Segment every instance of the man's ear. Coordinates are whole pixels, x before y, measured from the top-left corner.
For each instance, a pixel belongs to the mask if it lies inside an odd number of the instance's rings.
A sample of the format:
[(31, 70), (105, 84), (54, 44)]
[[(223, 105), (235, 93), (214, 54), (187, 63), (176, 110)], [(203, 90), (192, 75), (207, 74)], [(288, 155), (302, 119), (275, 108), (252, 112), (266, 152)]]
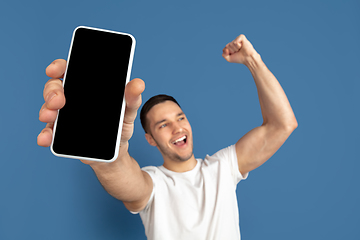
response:
[(145, 132), (145, 137), (148, 142), (151, 146), (157, 146), (156, 142), (155, 141), (151, 135), (152, 134), (146, 133)]

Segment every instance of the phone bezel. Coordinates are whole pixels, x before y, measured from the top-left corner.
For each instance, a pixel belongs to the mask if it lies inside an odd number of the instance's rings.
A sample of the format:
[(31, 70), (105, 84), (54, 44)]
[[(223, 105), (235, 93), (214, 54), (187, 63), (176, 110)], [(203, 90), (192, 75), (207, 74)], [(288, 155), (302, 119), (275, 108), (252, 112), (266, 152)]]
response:
[[(54, 123), (51, 147), (50, 146), (51, 151), (55, 156), (60, 157), (75, 159), (87, 160), (101, 162), (112, 162), (116, 160), (118, 156), (119, 152), (121, 136), (126, 105), (125, 94), (124, 94), (122, 103), (121, 112), (118, 130), (115, 148), (114, 151), (114, 157), (109, 160), (102, 159), (70, 155), (57, 153), (54, 151), (53, 146), (58, 118), (57, 116), (55, 123)], [(125, 85), (126, 86), (130, 80), (135, 48), (136, 42), (135, 38), (131, 34), (127, 33), (97, 28), (85, 26), (79, 26), (74, 29), (68, 54), (66, 68), (64, 75), (63, 82), (63, 86), (65, 86), (68, 66), (71, 55), (74, 40), (77, 30), (83, 28), (91, 30), (111, 33), (125, 35), (130, 37), (132, 41), (128, 66), (126, 78)], [(58, 110), (58, 115), (59, 115), (60, 110)]]

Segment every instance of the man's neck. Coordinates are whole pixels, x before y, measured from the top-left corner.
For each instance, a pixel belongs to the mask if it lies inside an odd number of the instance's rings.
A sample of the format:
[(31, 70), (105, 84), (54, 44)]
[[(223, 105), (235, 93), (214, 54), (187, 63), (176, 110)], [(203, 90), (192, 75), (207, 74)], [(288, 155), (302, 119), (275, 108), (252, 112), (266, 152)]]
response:
[(168, 159), (164, 159), (164, 163), (163, 166), (167, 169), (174, 172), (186, 172), (191, 170), (194, 169), (197, 163), (197, 161), (194, 156), (193, 154), (192, 157), (189, 159), (185, 161), (174, 160)]

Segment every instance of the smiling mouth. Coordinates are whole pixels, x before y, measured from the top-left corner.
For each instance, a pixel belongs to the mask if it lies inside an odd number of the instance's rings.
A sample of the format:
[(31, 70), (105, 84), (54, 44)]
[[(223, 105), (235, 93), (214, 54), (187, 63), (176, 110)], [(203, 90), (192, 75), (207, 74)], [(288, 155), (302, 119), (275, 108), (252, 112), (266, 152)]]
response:
[(186, 135), (184, 136), (179, 138), (173, 142), (172, 143), (177, 146), (181, 146), (185, 144), (186, 144), (187, 140), (187, 136)]

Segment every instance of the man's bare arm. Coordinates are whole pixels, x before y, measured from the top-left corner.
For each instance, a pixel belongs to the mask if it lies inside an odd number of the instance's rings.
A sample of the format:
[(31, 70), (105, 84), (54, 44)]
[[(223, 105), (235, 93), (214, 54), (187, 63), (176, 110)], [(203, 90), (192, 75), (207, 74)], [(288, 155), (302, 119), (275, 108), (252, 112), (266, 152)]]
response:
[(238, 158), (239, 171), (244, 174), (258, 167), (268, 160), (282, 145), (298, 125), (293, 111), (283, 89), (275, 77), (266, 66), (259, 55), (244, 35), (241, 35), (226, 46), (223, 51), (223, 56), (227, 61), (246, 65), (252, 74), (257, 88), (263, 119), (263, 125), (253, 129), (242, 137), (235, 145)]
[(111, 163), (99, 164), (94, 164), (90, 165), (93, 169), (104, 189), (112, 196), (122, 201), (128, 210), (137, 212), (143, 209), (146, 205), (150, 197), (152, 189), (152, 181), (150, 176), (145, 172), (141, 170), (137, 162), (128, 153), (120, 158)]
[[(145, 87), (144, 82), (140, 79), (134, 79), (126, 85), (125, 91), (126, 107), (119, 154), (118, 158), (114, 162), (108, 163), (98, 162), (82, 160), (82, 162), (91, 166), (95, 172), (100, 182), (109, 193), (116, 198), (124, 202), (125, 206), (132, 211), (138, 211), (144, 208), (150, 196), (152, 189), (152, 181), (149, 175), (141, 170), (138, 164), (128, 153), (128, 143), (133, 133), (134, 123), (137, 113), (137, 111), (141, 104), (141, 95)], [(48, 123), (38, 136), (38, 145), (46, 147), (51, 145), (53, 130), (53, 125), (57, 117), (58, 109), (60, 109), (66, 104), (61, 78), (63, 77), (66, 67), (66, 60), (59, 59), (55, 61), (47, 67), (46, 74), (51, 78), (45, 85), (43, 94), (45, 102), (40, 111), (39, 116), (39, 120)]]

